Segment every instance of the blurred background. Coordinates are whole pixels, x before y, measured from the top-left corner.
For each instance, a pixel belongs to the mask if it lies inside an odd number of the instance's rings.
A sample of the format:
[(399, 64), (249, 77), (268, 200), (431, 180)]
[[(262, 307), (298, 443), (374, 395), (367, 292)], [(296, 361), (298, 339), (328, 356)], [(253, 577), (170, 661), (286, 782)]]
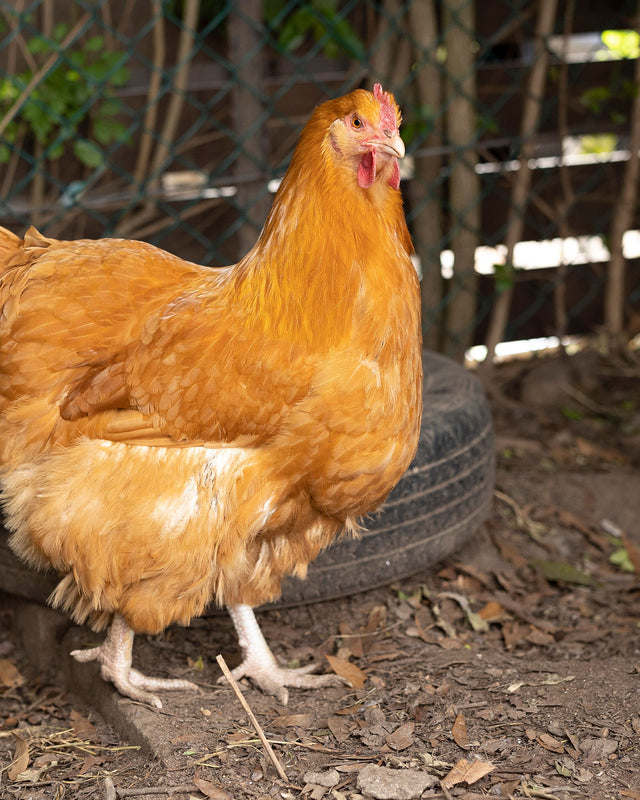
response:
[(182, 257), (215, 267), (237, 261), (255, 242), (303, 124), (317, 103), (380, 80), (402, 105), (405, 146), (402, 190), (422, 281), (424, 345), (461, 361), (493, 364), (511, 354), (552, 346), (570, 348), (590, 339), (609, 351), (632, 353), (640, 347), (640, 226), (638, 211), (638, 151), (640, 147), (640, 45), (638, 0), (609, 3), (593, 0), (430, 0), (365, 2), (256, 0), (14, 0), (0, 3), (0, 224), (22, 234), (30, 223), (57, 238), (117, 236), (147, 240)]

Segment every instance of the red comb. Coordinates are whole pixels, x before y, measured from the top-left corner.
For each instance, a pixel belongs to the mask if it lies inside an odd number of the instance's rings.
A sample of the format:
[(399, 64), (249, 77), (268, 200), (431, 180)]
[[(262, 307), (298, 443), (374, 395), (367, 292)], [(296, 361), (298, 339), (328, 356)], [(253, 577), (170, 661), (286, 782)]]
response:
[(396, 129), (398, 125), (396, 113), (396, 106), (390, 94), (383, 90), (380, 83), (376, 83), (373, 88), (373, 93), (375, 98), (379, 103), (381, 107), (381, 122), (384, 127), (392, 130)]

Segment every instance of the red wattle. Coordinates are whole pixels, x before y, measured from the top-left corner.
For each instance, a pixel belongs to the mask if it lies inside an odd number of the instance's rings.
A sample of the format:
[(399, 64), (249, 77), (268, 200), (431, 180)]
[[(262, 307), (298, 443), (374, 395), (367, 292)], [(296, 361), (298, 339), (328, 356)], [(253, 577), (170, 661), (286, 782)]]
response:
[(365, 152), (361, 160), (358, 170), (358, 183), (361, 188), (369, 188), (374, 182), (376, 174), (376, 155), (375, 150)]
[(395, 189), (399, 189), (400, 181), (400, 170), (398, 162), (395, 158), (394, 160), (393, 169), (390, 177), (388, 183), (391, 187)]

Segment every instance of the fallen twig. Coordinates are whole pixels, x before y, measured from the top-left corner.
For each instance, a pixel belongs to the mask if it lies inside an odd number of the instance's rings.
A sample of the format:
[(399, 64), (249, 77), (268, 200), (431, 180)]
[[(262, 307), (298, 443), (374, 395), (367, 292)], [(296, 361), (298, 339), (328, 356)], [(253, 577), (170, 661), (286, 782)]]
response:
[(237, 683), (230, 672), (222, 655), (218, 655), (216, 659), (225, 677), (234, 691), (244, 709), (248, 715), (249, 719), (275, 768), (281, 778), (289, 784), (288, 778), (280, 762), (265, 735), (259, 723), (244, 697)]
[(191, 793), (199, 790), (195, 784), (188, 784), (186, 785), (170, 786), (164, 785), (134, 788), (117, 788), (117, 796), (121, 798), (142, 796), (156, 794), (172, 794)]
[(510, 507), (516, 519), (518, 526), (524, 531), (537, 543), (543, 546), (546, 546), (543, 535), (547, 530), (546, 526), (533, 520), (527, 512), (515, 500), (505, 493), (495, 488), (494, 496)]

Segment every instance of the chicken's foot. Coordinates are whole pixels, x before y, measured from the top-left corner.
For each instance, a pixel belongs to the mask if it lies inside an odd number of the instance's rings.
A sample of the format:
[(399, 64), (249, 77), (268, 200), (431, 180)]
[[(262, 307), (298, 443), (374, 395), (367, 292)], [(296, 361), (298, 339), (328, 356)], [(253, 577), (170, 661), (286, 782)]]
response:
[(341, 686), (345, 683), (336, 675), (330, 674), (316, 675), (310, 674), (321, 666), (315, 663), (296, 669), (280, 667), (277, 662), (264, 637), (251, 607), (245, 605), (229, 606), (228, 610), (235, 627), (243, 654), (243, 662), (231, 672), (236, 681), (243, 677), (248, 677), (263, 691), (274, 696), (281, 702), (286, 705), (290, 696), (286, 687), (305, 688), (319, 688), (331, 686)]
[(89, 649), (72, 651), (71, 655), (79, 662), (98, 661), (101, 665), (101, 674), (104, 679), (113, 683), (120, 693), (135, 700), (147, 703), (158, 708), (162, 708), (161, 700), (152, 692), (159, 690), (197, 689), (196, 685), (188, 680), (176, 679), (165, 679), (148, 677), (131, 667), (134, 632), (119, 614), (115, 614), (107, 635), (102, 645)]

